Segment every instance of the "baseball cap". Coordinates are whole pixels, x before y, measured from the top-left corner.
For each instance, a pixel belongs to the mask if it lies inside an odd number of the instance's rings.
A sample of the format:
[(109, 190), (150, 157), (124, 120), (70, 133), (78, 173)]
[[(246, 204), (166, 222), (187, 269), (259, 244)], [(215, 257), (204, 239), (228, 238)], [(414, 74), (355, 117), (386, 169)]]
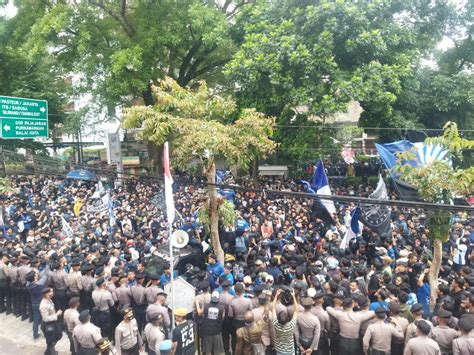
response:
[(211, 295), (211, 302), (217, 303), (218, 301), (219, 303), (220, 295), (218, 291), (217, 291), (213, 291)]
[(184, 317), (188, 314), (187, 310), (184, 308), (177, 308), (174, 312), (175, 316)]

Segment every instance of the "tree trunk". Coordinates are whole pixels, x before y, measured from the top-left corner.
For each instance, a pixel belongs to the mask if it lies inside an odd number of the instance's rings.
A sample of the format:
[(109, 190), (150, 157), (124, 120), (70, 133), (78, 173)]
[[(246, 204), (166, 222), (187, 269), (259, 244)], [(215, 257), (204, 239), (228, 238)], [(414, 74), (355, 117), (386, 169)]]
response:
[(252, 168), (252, 177), (254, 188), (258, 188), (259, 187), (258, 180), (258, 159), (256, 159), (253, 161)]
[(435, 306), (437, 297), (438, 277), (441, 266), (442, 258), (442, 241), (436, 237), (433, 241), (433, 257), (432, 264), (430, 268), (429, 276), (430, 296), (430, 310), (433, 311)]
[[(222, 264), (224, 264), (224, 252), (221, 246), (220, 241), (218, 227), (219, 220), (218, 213), (218, 205), (216, 188), (210, 185), (208, 191), (210, 200), (209, 201), (209, 219), (210, 223), (211, 243), (213, 249), (218, 261)], [(215, 184), (215, 179), (216, 169), (215, 164), (213, 161), (208, 170), (205, 171), (207, 182), (211, 184)]]
[(150, 82), (147, 86), (146, 92), (145, 90), (142, 94), (145, 106), (153, 106), (155, 103), (152, 90), (152, 85)]

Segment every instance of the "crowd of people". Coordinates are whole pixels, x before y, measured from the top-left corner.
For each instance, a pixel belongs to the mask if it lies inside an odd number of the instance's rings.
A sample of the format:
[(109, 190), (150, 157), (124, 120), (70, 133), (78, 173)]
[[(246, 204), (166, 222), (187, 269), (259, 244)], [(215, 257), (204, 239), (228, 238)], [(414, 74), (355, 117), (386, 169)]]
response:
[[(197, 290), (192, 309), (176, 308), (172, 314), (169, 309), (170, 297), (164, 290), (171, 277), (170, 265), (164, 265), (160, 272), (150, 271), (150, 261), (169, 240), (165, 209), (160, 202), (161, 187), (153, 180), (127, 179), (123, 185), (106, 189), (112, 205), (102, 209), (90, 202), (99, 186), (95, 183), (37, 176), (11, 178), (15, 191), (2, 196), (0, 247), (0, 312), (32, 322), (32, 335), (36, 340), (43, 334), (47, 346), (45, 354), (56, 354), (55, 346), (64, 333), (69, 338), (71, 354), (94, 354), (107, 351), (122, 354), (139, 354), (140, 350), (152, 354), (331, 354), (351, 355), (362, 354), (474, 354), (474, 246), (473, 214), (460, 213), (454, 214), (448, 242), (443, 243), (443, 259), (437, 289), (431, 289), (428, 278), (432, 257), (432, 249), (429, 226), (423, 211), (392, 207), (392, 236), (381, 237), (365, 227), (345, 250), (339, 247), (350, 223), (350, 212), (355, 205), (336, 203), (337, 215), (332, 221), (322, 217), (310, 199), (293, 198), (283, 194), (247, 192), (236, 188), (232, 198), (239, 215), (234, 228), (220, 228), (221, 243), (225, 252), (225, 260), (220, 260), (214, 255), (206, 228), (199, 221), (197, 212), (205, 198), (204, 188), (191, 181), (176, 184), (174, 195), (177, 219), (172, 228), (186, 231), (190, 238), (188, 248), (196, 248), (205, 257), (202, 266), (188, 265), (182, 276)], [(266, 190), (303, 191), (298, 180), (264, 179), (260, 183)], [(336, 195), (367, 196), (373, 191), (372, 185), (351, 186), (340, 181), (332, 189)], [(436, 295), (436, 303), (430, 305), (430, 295)], [(237, 181), (243, 187), (251, 182)]]

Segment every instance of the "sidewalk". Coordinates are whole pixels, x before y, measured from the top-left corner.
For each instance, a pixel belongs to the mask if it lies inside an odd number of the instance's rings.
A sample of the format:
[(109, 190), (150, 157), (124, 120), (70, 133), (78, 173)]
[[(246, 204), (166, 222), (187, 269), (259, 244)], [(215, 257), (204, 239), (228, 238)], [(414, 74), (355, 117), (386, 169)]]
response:
[[(45, 339), (40, 330), (41, 337), (37, 340), (33, 340), (32, 329), (32, 324), (27, 321), (22, 321), (18, 318), (12, 315), (5, 315), (4, 313), (0, 315), (0, 353), (3, 355), (43, 355), (46, 348)], [(69, 342), (66, 334), (64, 333), (62, 338), (56, 346), (56, 349), (60, 355), (66, 355), (70, 354), (69, 347)]]

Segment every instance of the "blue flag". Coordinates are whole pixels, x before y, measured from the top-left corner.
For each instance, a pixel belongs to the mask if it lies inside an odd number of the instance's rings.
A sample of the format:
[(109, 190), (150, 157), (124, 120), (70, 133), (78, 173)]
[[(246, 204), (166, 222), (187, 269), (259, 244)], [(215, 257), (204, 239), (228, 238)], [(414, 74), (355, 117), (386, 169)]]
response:
[[(312, 187), (316, 189), (316, 193), (318, 194), (331, 196), (332, 195), (322, 161), (319, 159), (316, 170), (313, 176), (312, 183)], [(328, 211), (332, 219), (336, 211), (334, 204), (332, 200), (321, 199), (321, 203), (326, 209)]]
[(301, 183), (306, 187), (306, 191), (309, 193), (313, 193), (314, 194), (316, 193), (309, 182), (304, 180), (301, 180)]

